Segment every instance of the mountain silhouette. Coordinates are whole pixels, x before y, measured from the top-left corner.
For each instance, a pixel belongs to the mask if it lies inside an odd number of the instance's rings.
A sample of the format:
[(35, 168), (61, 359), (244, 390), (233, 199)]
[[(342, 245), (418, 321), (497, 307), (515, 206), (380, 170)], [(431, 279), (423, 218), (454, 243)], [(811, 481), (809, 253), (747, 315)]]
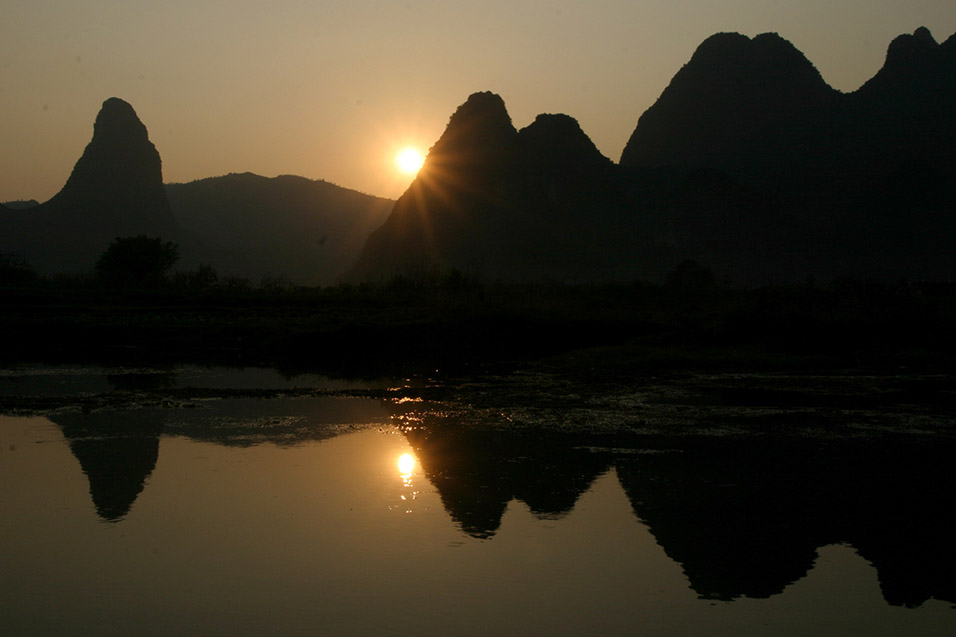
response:
[(735, 33), (721, 33), (710, 37), (700, 45), (690, 60), (676, 75), (657, 101), (641, 117), (621, 156), (621, 165), (627, 167), (674, 167), (687, 170), (717, 169), (747, 183), (774, 186), (794, 170), (802, 173), (826, 155), (826, 145), (820, 143), (831, 131), (839, 93), (827, 85), (812, 64), (790, 43), (773, 32), (751, 38)]
[(223, 274), (256, 279), (266, 276), (298, 284), (329, 284), (352, 266), (367, 235), (382, 223), (393, 206), (393, 201), (360, 193), (325, 182), (290, 176), (269, 179), (248, 173), (205, 179), (183, 184), (163, 184), (161, 158), (132, 107), (120, 98), (106, 99), (95, 121), (93, 137), (60, 192), (47, 202), (19, 201), (0, 206), (0, 253), (17, 253), (39, 272), (46, 274), (90, 272), (97, 258), (116, 237), (144, 235), (178, 243), (181, 257), (180, 266), (186, 268), (209, 264)]
[(952, 280), (956, 273), (956, 192), (956, 34), (940, 44), (924, 27), (891, 41), (883, 67), (856, 91), (844, 94), (830, 87), (803, 53), (779, 35), (719, 33), (706, 39), (637, 124), (617, 164), (602, 155), (572, 117), (546, 113), (520, 131), (514, 127), (501, 96), (488, 92), (472, 94), (452, 115), (415, 180), (395, 204), (319, 182), (286, 176), (269, 179), (246, 173), (163, 187), (160, 157), (131, 106), (115, 97), (106, 101), (95, 122), (93, 138), (61, 192), (38, 207), (16, 201), (0, 208), (0, 253), (17, 253), (41, 273), (89, 271), (99, 254), (118, 236), (148, 235), (179, 243), (183, 268), (207, 264), (230, 276), (271, 277), (293, 283), (328, 284), (346, 271), (350, 280), (450, 268), (492, 279), (591, 281), (640, 279), (661, 281), (682, 262), (692, 260), (712, 270), (718, 279), (744, 285), (813, 279)]
[(66, 184), (43, 208), (84, 218), (86, 222), (108, 227), (119, 234), (129, 234), (139, 231), (147, 234), (171, 236), (178, 229), (167, 202), (163, 185), (161, 161), (158, 151), (149, 140), (147, 130), (129, 104), (118, 98), (111, 98), (105, 101), (95, 120), (93, 138), (76, 164)]
[(503, 180), (517, 144), (517, 135), (501, 98), (491, 93), (476, 93), (457, 109), (441, 137), (430, 150), (416, 178), (396, 203), (392, 213), (381, 227), (369, 236), (354, 271), (359, 276), (390, 273), (437, 263), (453, 263), (461, 268), (476, 265), (483, 259), (483, 251), (495, 238), (495, 232), (511, 215), (504, 195)]
[(937, 43), (927, 28), (921, 27), (912, 34), (897, 36), (889, 46), (884, 65), (877, 74), (846, 99), (859, 126), (858, 136), (864, 140), (862, 146), (873, 160), (868, 167), (876, 173), (889, 174), (903, 170), (914, 163), (948, 163), (951, 169), (956, 153), (956, 119), (952, 114), (956, 104), (956, 34), (941, 45)]
[(396, 204), (386, 223), (368, 238), (352, 277), (386, 276), (434, 266), (457, 269), (494, 278), (531, 279), (554, 277), (572, 280), (631, 277), (641, 274), (642, 243), (623, 207), (625, 188), (616, 165), (600, 153), (571, 116), (540, 114), (530, 126), (516, 131), (500, 96), (485, 92), (472, 94), (453, 114), (445, 131), (430, 150), (417, 177)]
[(271, 178), (243, 172), (178, 184), (167, 184), (166, 192), (173, 212), (185, 232), (193, 238), (184, 248), (184, 260), (192, 264), (205, 263), (213, 265), (220, 274), (238, 276), (255, 280), (267, 276), (300, 284), (326, 285), (332, 283), (352, 266), (368, 234), (382, 224), (394, 205), (394, 201), (364, 194), (325, 182), (287, 175)]
[(855, 92), (845, 95), (828, 86), (815, 68), (792, 44), (772, 32), (751, 38), (737, 34), (721, 33), (706, 39), (657, 100), (641, 117), (621, 156), (621, 165), (632, 168), (669, 166), (684, 169), (717, 169), (748, 185), (774, 190), (804, 188), (808, 179), (815, 181), (893, 167), (942, 152), (951, 155), (956, 126), (951, 115), (956, 88), (956, 39), (939, 46), (927, 29), (920, 27), (913, 35), (900, 35), (890, 44), (884, 65), (878, 73)]
[[(907, 91), (920, 93), (933, 92), (953, 94), (952, 75), (956, 70), (956, 33), (940, 45), (926, 27), (920, 27), (912, 34), (901, 34), (890, 43), (883, 67), (857, 91), (856, 95), (872, 99), (889, 99), (898, 98)], [(916, 100), (907, 100), (910, 106), (921, 106), (927, 103), (926, 97)]]
[[(756, 209), (734, 201), (722, 206), (708, 191), (692, 207), (681, 201), (687, 191), (657, 203), (663, 222), (652, 230), (678, 252), (746, 283), (844, 276), (886, 279), (951, 279), (956, 271), (956, 261), (948, 247), (956, 237), (952, 183), (956, 170), (956, 58), (956, 41), (952, 37), (940, 46), (925, 27), (897, 38), (890, 44), (883, 68), (857, 91), (845, 95), (831, 88), (798, 50), (774, 33), (750, 38), (737, 34), (718, 34), (706, 40), (677, 74), (656, 103), (643, 114), (621, 157), (621, 166), (637, 178), (641, 171), (666, 170), (689, 177), (699, 173), (724, 174), (743, 201), (761, 200)], [(746, 236), (745, 242), (727, 244), (724, 237)]]
[(160, 155), (148, 137), (147, 129), (127, 102), (115, 97), (105, 101), (95, 120), (93, 136), (61, 191), (48, 201), (25, 210), (0, 210), (0, 251), (20, 253), (38, 271), (46, 273), (89, 271), (100, 254), (116, 236), (148, 235), (174, 241), (179, 238), (180, 230), (170, 209), (163, 185)]
[(789, 42), (773, 32), (750, 37), (724, 32), (706, 39), (654, 104), (641, 116), (617, 166), (600, 154), (571, 116), (543, 114), (522, 131), (515, 130), (499, 95), (477, 92), (458, 108), (414, 181), (383, 226), (369, 237), (352, 276), (377, 277), (432, 267), (456, 268), (493, 278), (580, 281), (639, 278), (661, 280), (680, 263), (691, 259), (713, 270), (721, 279), (744, 285), (848, 277), (893, 280), (949, 280), (956, 274), (956, 254), (949, 248), (956, 239), (956, 203), (951, 185), (956, 173), (956, 35), (939, 45), (925, 27), (891, 42), (883, 69), (857, 91), (845, 95), (829, 86), (811, 62)]

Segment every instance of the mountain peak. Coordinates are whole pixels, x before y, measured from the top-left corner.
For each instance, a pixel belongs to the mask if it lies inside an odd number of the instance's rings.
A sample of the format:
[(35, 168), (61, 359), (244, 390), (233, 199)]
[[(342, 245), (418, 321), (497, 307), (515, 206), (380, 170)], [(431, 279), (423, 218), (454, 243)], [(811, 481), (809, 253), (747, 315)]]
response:
[(491, 163), (515, 143), (517, 134), (501, 96), (491, 92), (479, 92), (471, 95), (455, 111), (442, 135), (430, 150), (423, 170), (440, 166), (444, 169), (454, 166), (461, 168)]
[(704, 40), (694, 53), (691, 59), (681, 72), (689, 71), (707, 72), (716, 69), (725, 74), (729, 73), (736, 77), (743, 75), (767, 75), (778, 76), (788, 73), (795, 73), (818, 84), (824, 83), (819, 73), (804, 55), (790, 42), (775, 32), (767, 32), (751, 38), (738, 33), (718, 33)]
[(503, 99), (495, 93), (488, 91), (472, 93), (456, 110), (450, 118), (448, 128), (460, 127), (479, 119), (486, 119), (490, 121), (496, 121), (500, 124), (506, 121), (509, 126), (511, 122)]
[(171, 240), (180, 239), (179, 228), (169, 206), (162, 179), (161, 159), (155, 147), (149, 140), (147, 130), (130, 104), (114, 96), (104, 101), (93, 123), (93, 134), (62, 189), (50, 200), (28, 211), (28, 216), (20, 215), (16, 221), (19, 237), (17, 250), (27, 256), (39, 272), (85, 272), (93, 266), (98, 255), (117, 237), (145, 235)]
[(921, 64), (938, 55), (939, 46), (929, 30), (925, 27), (920, 27), (912, 34), (904, 34), (896, 37), (889, 45), (885, 63), (886, 68), (910, 67), (915, 64)]
[(903, 34), (893, 39), (888, 48), (884, 64), (877, 74), (863, 85), (857, 93), (864, 96), (878, 96), (884, 99), (908, 100), (914, 92), (918, 94), (928, 90), (934, 93), (942, 92), (952, 94), (952, 79), (956, 74), (956, 45), (952, 37), (942, 44), (938, 44), (930, 32), (926, 27), (920, 27), (911, 34)]
[(564, 166), (607, 165), (611, 161), (603, 156), (583, 130), (575, 118), (564, 114), (539, 114), (533, 123), (521, 130), (519, 134), (524, 151), (530, 154), (539, 165), (548, 166)]
[(138, 199), (146, 192), (162, 192), (161, 160), (155, 147), (149, 140), (147, 130), (130, 104), (113, 96), (105, 101), (95, 119), (93, 136), (63, 189), (49, 203), (70, 201), (71, 207), (98, 207), (114, 201), (119, 193), (122, 199)]
[(104, 102), (95, 120), (93, 142), (119, 142), (125, 144), (138, 144), (149, 143), (147, 130), (145, 126), (139, 119), (133, 107), (125, 101), (116, 97), (111, 97)]
[(931, 42), (936, 45), (936, 42), (928, 28), (924, 26), (921, 26), (914, 31), (913, 35), (917, 40), (925, 42)]
[(838, 92), (828, 85), (810, 61), (788, 41), (775, 33), (765, 33), (752, 38), (736, 33), (718, 33), (708, 38), (700, 45), (686, 65), (680, 69), (656, 103), (642, 115), (621, 156), (621, 165), (629, 167), (664, 165), (682, 168), (717, 167), (735, 176), (756, 171), (772, 178), (790, 171), (790, 165), (770, 165), (767, 158), (777, 159), (774, 149), (791, 138), (799, 138), (816, 123)]
[(132, 106), (122, 99), (111, 97), (104, 102), (95, 119), (92, 138), (79, 159), (64, 187), (44, 207), (87, 224), (107, 228), (117, 236), (124, 234), (153, 234), (171, 238), (178, 233), (178, 227), (169, 208), (163, 184), (161, 161), (158, 151), (149, 140), (146, 126), (141, 122)]
[(719, 32), (708, 37), (697, 47), (688, 64), (714, 61), (737, 55), (749, 45), (750, 38), (742, 34), (734, 32)]
[(538, 129), (545, 130), (552, 134), (567, 138), (576, 138), (584, 134), (579, 124), (575, 118), (565, 114), (559, 114), (543, 113), (537, 115), (533, 123), (520, 132), (525, 133), (526, 131)]

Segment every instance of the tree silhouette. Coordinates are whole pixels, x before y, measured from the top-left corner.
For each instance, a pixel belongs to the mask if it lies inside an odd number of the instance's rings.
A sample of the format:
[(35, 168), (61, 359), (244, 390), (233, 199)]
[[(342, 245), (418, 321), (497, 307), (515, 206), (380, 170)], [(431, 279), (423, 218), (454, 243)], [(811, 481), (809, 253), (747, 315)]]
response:
[(160, 239), (141, 235), (136, 237), (116, 238), (100, 256), (95, 266), (96, 275), (106, 284), (113, 287), (128, 288), (149, 288), (162, 286), (167, 280), (167, 274), (179, 257), (178, 246), (171, 242), (164, 242)]
[(36, 278), (36, 274), (27, 261), (21, 255), (14, 253), (4, 253), (0, 255), (0, 285), (7, 286), (25, 285), (33, 282)]

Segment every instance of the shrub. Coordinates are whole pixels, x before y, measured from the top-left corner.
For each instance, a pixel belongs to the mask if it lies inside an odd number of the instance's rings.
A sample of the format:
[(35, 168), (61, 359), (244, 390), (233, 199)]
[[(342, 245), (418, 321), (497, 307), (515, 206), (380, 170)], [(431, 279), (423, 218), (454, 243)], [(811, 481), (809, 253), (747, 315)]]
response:
[(167, 274), (179, 257), (177, 245), (170, 242), (164, 242), (160, 239), (141, 235), (136, 237), (116, 238), (100, 256), (95, 266), (95, 271), (99, 279), (108, 286), (123, 288), (153, 288), (163, 286), (167, 281)]

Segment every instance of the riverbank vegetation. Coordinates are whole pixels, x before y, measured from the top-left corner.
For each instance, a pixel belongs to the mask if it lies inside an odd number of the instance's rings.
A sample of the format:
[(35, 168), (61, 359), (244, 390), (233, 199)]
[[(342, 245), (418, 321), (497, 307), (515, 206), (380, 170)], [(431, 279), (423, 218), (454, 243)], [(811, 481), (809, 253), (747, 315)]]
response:
[(730, 367), (852, 366), (950, 368), (956, 360), (956, 285), (919, 282), (882, 283), (840, 280), (822, 286), (811, 282), (736, 289), (721, 285), (708, 269), (693, 263), (681, 264), (662, 285), (641, 282), (573, 284), (554, 282), (520, 283), (482, 280), (456, 270), (417, 272), (371, 282), (320, 287), (300, 287), (266, 277), (258, 283), (220, 276), (210, 266), (169, 274), (146, 285), (117, 285), (114, 278), (95, 276), (44, 278), (31, 273), (23, 263), (8, 259), (5, 275), (0, 279), (2, 362), (79, 360), (134, 363), (160, 360), (217, 364), (264, 364), (343, 372), (414, 371), (475, 365), (504, 364), (592, 348), (574, 359), (581, 365), (607, 370)]

